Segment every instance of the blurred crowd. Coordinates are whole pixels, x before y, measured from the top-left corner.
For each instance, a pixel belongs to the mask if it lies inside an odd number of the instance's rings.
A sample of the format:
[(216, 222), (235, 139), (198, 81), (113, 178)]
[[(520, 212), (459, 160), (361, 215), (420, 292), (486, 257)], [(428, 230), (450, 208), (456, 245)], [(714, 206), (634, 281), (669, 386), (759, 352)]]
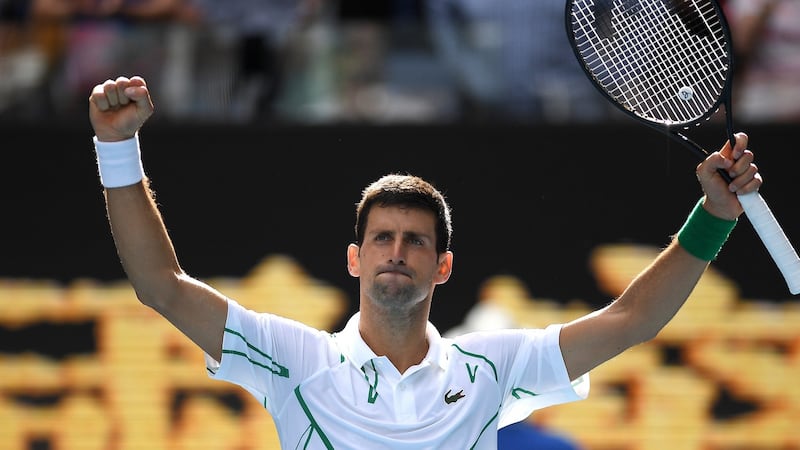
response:
[(725, 13), (731, 26), (736, 56), (734, 87), (734, 98), (737, 116), (743, 120), (755, 122), (795, 122), (800, 120), (800, 0), (724, 0)]
[[(564, 29), (564, 0), (385, 0), (381, 1), (325, 0), (0, 0), (0, 120), (39, 120), (44, 117), (67, 120), (85, 114), (85, 99), (94, 84), (116, 75), (144, 75), (159, 104), (158, 120), (232, 122), (276, 121), (310, 123), (351, 122), (401, 123), (405, 122), (508, 121), (557, 123), (617, 120), (618, 115), (586, 79), (570, 49)], [(798, 0), (725, 0), (725, 7), (734, 30), (740, 64), (735, 99), (738, 117), (752, 121), (793, 121), (800, 112), (800, 10)]]

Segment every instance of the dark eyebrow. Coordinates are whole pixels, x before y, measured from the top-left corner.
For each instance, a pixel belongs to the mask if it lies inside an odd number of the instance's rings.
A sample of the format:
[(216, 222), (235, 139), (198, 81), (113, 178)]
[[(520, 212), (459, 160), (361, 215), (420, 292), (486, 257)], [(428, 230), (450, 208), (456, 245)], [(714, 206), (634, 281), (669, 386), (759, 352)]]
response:
[(412, 238), (421, 239), (429, 241), (434, 242), (434, 240), (432, 236), (428, 234), (419, 232), (411, 231), (406, 231), (408, 232), (403, 232), (403, 238), (407, 238), (405, 239)]
[[(432, 235), (423, 232), (413, 231), (402, 231), (402, 238), (406, 239), (409, 238), (420, 238), (429, 240), (433, 239)], [(394, 230), (384, 229), (376, 229), (371, 232), (370, 235), (375, 236), (386, 234), (394, 236), (398, 235)]]

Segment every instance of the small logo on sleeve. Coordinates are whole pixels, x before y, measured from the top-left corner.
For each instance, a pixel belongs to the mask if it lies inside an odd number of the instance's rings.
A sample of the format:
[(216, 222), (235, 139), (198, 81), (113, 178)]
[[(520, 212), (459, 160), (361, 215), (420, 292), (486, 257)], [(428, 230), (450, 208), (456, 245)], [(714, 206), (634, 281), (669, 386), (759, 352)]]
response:
[(456, 393), (451, 395), (452, 390), (448, 390), (446, 394), (444, 396), (444, 400), (446, 404), (449, 404), (454, 403), (465, 396), (463, 393), (463, 390), (461, 390)]

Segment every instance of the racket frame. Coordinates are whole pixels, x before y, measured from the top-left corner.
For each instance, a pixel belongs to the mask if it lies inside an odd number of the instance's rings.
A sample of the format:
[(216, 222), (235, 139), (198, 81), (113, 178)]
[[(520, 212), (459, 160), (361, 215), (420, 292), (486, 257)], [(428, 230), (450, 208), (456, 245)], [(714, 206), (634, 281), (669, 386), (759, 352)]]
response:
[[(576, 40), (573, 24), (573, 5), (578, 1), (586, 2), (588, 0), (567, 0), (565, 7), (565, 27), (570, 45), (581, 68), (593, 85), (604, 97), (627, 115), (644, 124), (668, 136), (683, 145), (694, 153), (703, 161), (709, 154), (702, 146), (692, 140), (681, 131), (695, 127), (707, 121), (718, 112), (720, 107), (724, 107), (726, 131), (732, 148), (735, 142), (732, 105), (732, 92), (734, 69), (734, 51), (729, 24), (722, 8), (717, 0), (705, 0), (713, 6), (722, 29), (727, 62), (727, 67), (722, 87), (717, 98), (704, 112), (691, 120), (666, 122), (657, 120), (651, 120), (638, 114), (626, 107), (606, 90), (588, 66)], [(782, 274), (792, 294), (800, 294), (800, 259), (760, 193), (755, 192), (738, 196), (745, 213)], [(732, 181), (727, 172), (719, 169), (720, 175), (728, 182)]]

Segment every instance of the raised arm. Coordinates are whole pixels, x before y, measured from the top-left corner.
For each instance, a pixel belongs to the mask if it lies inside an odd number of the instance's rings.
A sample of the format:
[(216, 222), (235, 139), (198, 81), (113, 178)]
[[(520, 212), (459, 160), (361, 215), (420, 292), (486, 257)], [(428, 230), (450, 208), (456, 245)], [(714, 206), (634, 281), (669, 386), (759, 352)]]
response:
[[(691, 228), (687, 233), (677, 235), (662, 253), (634, 279), (619, 297), (607, 306), (565, 325), (560, 338), (562, 352), (569, 375), (574, 379), (633, 346), (654, 338), (678, 311), (694, 288), (719, 248), (708, 248), (707, 241), (716, 237), (720, 246), (743, 211), (736, 195), (757, 191), (761, 184), (761, 178), (753, 161), (753, 154), (747, 150), (748, 136), (739, 132), (734, 150), (727, 143), (720, 152), (715, 152), (698, 165), (696, 174), (705, 194), (695, 213), (691, 215), (684, 229)], [(718, 174), (717, 169), (727, 170), (734, 180), (729, 184)], [(700, 243), (692, 241), (692, 233), (702, 233), (704, 238)]]
[(89, 117), (94, 130), (101, 179), (104, 189), (107, 211), (113, 237), (123, 267), (140, 301), (156, 310), (217, 361), (221, 358), (222, 337), (227, 314), (227, 303), (223, 295), (207, 285), (187, 275), (179, 265), (174, 249), (141, 166), (138, 153), (138, 131), (155, 110), (145, 82), (141, 77), (121, 77), (95, 86), (89, 98)]

